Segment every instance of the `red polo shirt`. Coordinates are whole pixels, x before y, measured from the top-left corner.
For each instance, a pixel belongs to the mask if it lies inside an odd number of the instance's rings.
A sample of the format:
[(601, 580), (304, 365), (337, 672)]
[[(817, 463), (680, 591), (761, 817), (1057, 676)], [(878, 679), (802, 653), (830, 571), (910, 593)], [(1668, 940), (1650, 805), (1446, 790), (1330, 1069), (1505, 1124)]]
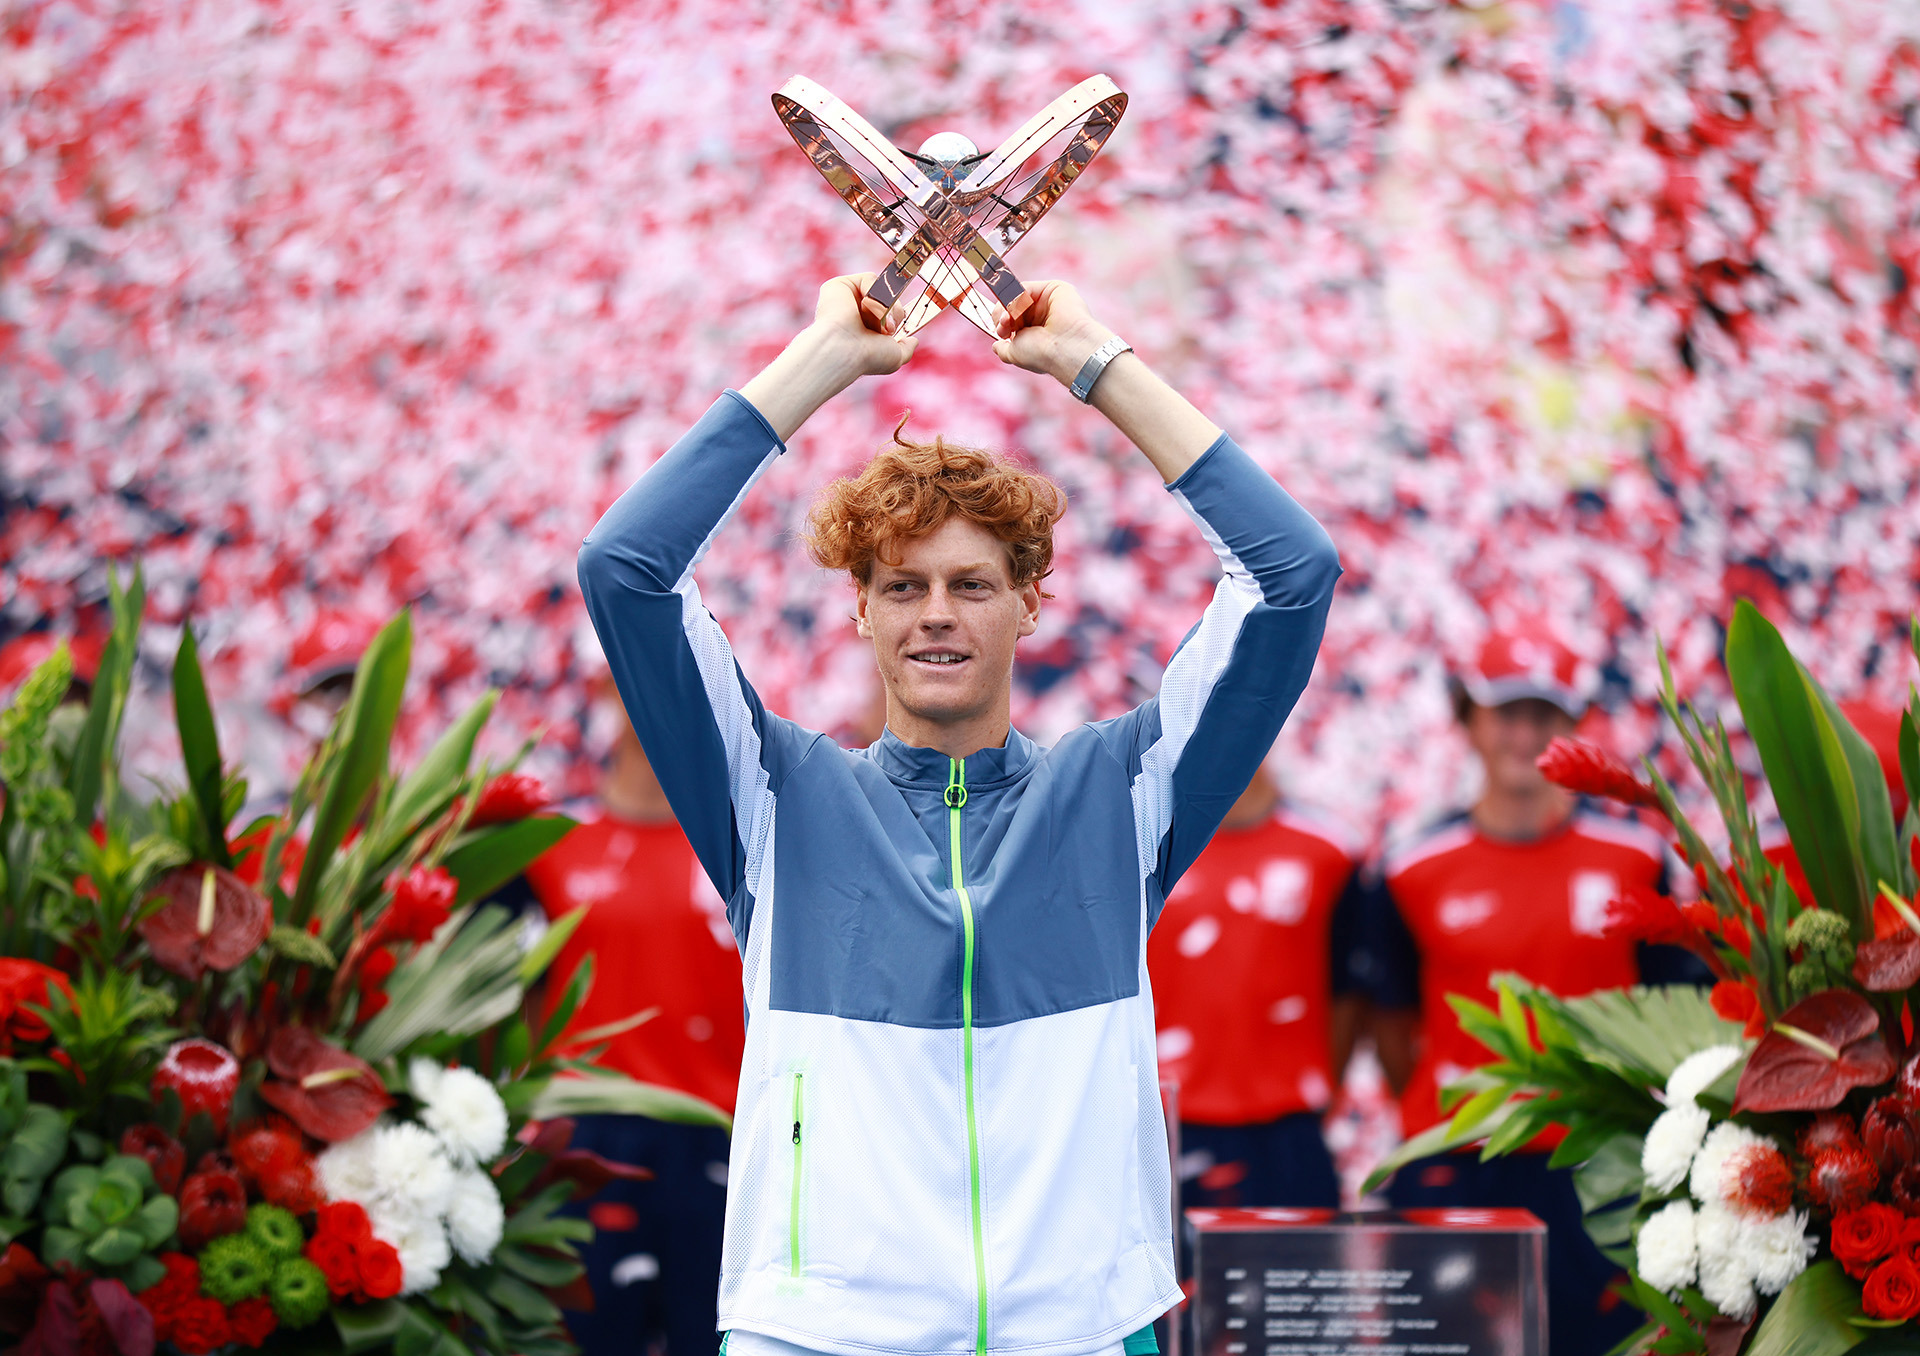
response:
[(567, 1028), (574, 1033), (613, 1022), (648, 1008), (660, 1009), (656, 1017), (613, 1038), (600, 1062), (640, 1080), (681, 1090), (732, 1112), (744, 1042), (741, 966), (723, 904), (676, 822), (636, 823), (603, 812), (576, 828), (526, 870), (526, 878), (550, 919), (586, 904), (592, 907), (549, 971), (548, 1002), (556, 1001), (585, 955), (595, 957), (592, 988)]
[(1332, 1095), (1329, 1007), (1331, 993), (1330, 935), (1338, 901), (1353, 872), (1355, 852), (1340, 829), (1284, 807), (1257, 826), (1220, 831), (1174, 888), (1148, 942), (1148, 961), (1154, 997), (1161, 1074), (1178, 1081), (1180, 1118), (1196, 1124), (1230, 1125), (1260, 1123), (1295, 1112), (1324, 1110)]
[[(1457, 993), (1490, 1005), (1494, 1000), (1491, 976), (1511, 971), (1559, 995), (1570, 997), (1639, 982), (1635, 945), (1602, 936), (1609, 903), (1631, 886), (1663, 888), (1667, 848), (1658, 834), (1644, 825), (1580, 808), (1558, 829), (1530, 842), (1510, 842), (1485, 836), (1463, 815), (1441, 822), (1388, 853), (1383, 870), (1385, 892), (1417, 955), (1418, 1001), (1422, 1014), (1423, 1048), (1402, 1099), (1403, 1132), (1410, 1137), (1439, 1121), (1438, 1087), (1493, 1058), (1491, 1051), (1463, 1032), (1445, 997)], [(1403, 1006), (1410, 976), (1387, 974), (1378, 997), (1385, 1006)]]

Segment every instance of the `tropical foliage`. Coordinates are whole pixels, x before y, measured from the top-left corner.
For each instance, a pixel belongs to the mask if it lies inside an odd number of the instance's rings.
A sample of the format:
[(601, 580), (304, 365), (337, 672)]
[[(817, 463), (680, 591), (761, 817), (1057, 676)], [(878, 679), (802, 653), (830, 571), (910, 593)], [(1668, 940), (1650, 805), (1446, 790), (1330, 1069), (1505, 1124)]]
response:
[(30, 1354), (196, 1352), (243, 1348), (353, 1353), (388, 1346), (409, 1356), (571, 1352), (561, 1307), (586, 1301), (577, 1250), (593, 1230), (560, 1207), (631, 1168), (568, 1147), (571, 1113), (613, 1110), (695, 1121), (725, 1121), (711, 1106), (596, 1069), (597, 1042), (641, 1019), (568, 1035), (591, 969), (537, 1004), (530, 995), (581, 915), (531, 930), (485, 899), (569, 829), (531, 780), (474, 755), (494, 695), (465, 712), (410, 771), (396, 775), (388, 756), (409, 669), (410, 617), (397, 615), (364, 653), (347, 700), (281, 812), (234, 825), (248, 790), (223, 759), (191, 628), (184, 630), (171, 676), (183, 765), (179, 785), (148, 804), (124, 786), (115, 754), (145, 599), (139, 575), (112, 594), (116, 624), (90, 690), (78, 701), (64, 648), (26, 678), (0, 724), (0, 1343)]
[(1593, 747), (1559, 740), (1540, 761), (1548, 776), (1570, 788), (1642, 808), (1665, 819), (1699, 889), (1691, 902), (1633, 893), (1610, 906), (1610, 933), (1692, 950), (1715, 974), (1712, 990), (1635, 988), (1564, 1000), (1510, 976), (1499, 981), (1495, 1006), (1452, 997), (1463, 1024), (1495, 1057), (1444, 1091), (1451, 1119), (1405, 1145), (1376, 1172), (1376, 1180), (1424, 1156), (1479, 1143), (1484, 1157), (1517, 1151), (1548, 1129), (1559, 1136), (1552, 1163), (1572, 1167), (1591, 1236), (1630, 1273), (1630, 1297), (1649, 1317), (1621, 1352), (1824, 1356), (1849, 1350), (1912, 1350), (1920, 1311), (1920, 1059), (1913, 1016), (1920, 995), (1919, 700), (1913, 689), (1899, 727), (1898, 776), (1892, 788), (1879, 757), (1754, 607), (1742, 602), (1729, 626), (1725, 660), (1744, 726), (1788, 842), (1769, 846), (1734, 732), (1681, 700), (1662, 658), (1663, 706), (1722, 817), (1723, 849), (1686, 819), (1672, 787), (1649, 760), (1642, 776)]

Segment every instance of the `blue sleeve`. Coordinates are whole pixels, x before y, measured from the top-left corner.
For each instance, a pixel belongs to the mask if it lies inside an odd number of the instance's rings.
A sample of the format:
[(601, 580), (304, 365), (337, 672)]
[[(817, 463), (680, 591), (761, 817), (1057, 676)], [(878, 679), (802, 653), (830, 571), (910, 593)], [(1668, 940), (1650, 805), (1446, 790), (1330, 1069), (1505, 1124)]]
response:
[(716, 536), (784, 446), (757, 410), (736, 392), (728, 391), (600, 520), (583, 544), (577, 569), (586, 605), (629, 717), (686, 836), (727, 905), (736, 936), (744, 947), (781, 770), (797, 762), (813, 735), (768, 713), (738, 668), (724, 633), (702, 602), (692, 573)]
[(1141, 870), (1157, 877), (1163, 899), (1210, 840), (1223, 816), (1251, 780), (1310, 676), (1340, 568), (1335, 547), (1319, 524), (1224, 433), (1168, 490), (1210, 543), (1224, 571), (1210, 604), (1167, 668), (1157, 696), (1101, 729), (1131, 781)]

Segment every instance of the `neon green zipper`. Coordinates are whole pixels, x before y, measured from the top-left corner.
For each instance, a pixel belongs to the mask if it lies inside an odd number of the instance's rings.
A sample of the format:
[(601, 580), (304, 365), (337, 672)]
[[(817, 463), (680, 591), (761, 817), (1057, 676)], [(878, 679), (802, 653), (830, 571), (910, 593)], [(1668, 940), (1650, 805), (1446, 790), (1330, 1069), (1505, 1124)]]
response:
[(973, 1043), (973, 974), (975, 951), (975, 922), (969, 893), (964, 882), (962, 862), (962, 808), (967, 801), (963, 759), (950, 759), (950, 780), (944, 796), (949, 812), (952, 884), (961, 906), (964, 934), (962, 990), (963, 1044), (963, 1069), (965, 1084), (965, 1109), (968, 1139), (971, 1224), (977, 1299), (976, 1356), (986, 1356), (988, 1344), (988, 1310), (984, 1244), (980, 1158), (975, 1101), (975, 1077)]
[(800, 1243), (801, 1227), (800, 1221), (803, 1156), (802, 1130), (803, 1112), (803, 1073), (796, 1071), (792, 1076), (792, 1115), (793, 1119), (792, 1142), (792, 1176), (790, 1206), (790, 1273), (793, 1278), (800, 1278), (802, 1274)]

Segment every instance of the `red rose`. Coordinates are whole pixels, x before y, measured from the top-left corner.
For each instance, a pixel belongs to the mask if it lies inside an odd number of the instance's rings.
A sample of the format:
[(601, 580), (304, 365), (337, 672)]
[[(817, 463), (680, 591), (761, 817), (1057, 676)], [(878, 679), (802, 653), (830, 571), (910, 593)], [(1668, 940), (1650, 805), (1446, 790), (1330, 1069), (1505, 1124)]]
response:
[(318, 1208), (317, 1229), (319, 1233), (338, 1237), (350, 1243), (356, 1243), (371, 1237), (370, 1220), (362, 1206), (357, 1202), (346, 1200), (324, 1204)]
[(264, 1297), (254, 1297), (240, 1302), (227, 1310), (233, 1341), (249, 1348), (259, 1348), (276, 1329), (278, 1321), (270, 1301)]
[(1920, 1269), (1920, 1220), (1904, 1218), (1896, 1248), (1897, 1252)]
[(209, 1171), (198, 1173), (187, 1180), (181, 1192), (178, 1231), (183, 1247), (197, 1252), (215, 1237), (236, 1232), (244, 1227), (247, 1204), (245, 1190), (239, 1178), (229, 1172)]
[(393, 899), (378, 925), (381, 940), (420, 942), (429, 940), (450, 915), (457, 897), (457, 881), (443, 868), (416, 867), (405, 876), (388, 879)]
[(320, 1269), (326, 1278), (329, 1290), (336, 1300), (354, 1297), (360, 1288), (360, 1273), (355, 1251), (355, 1245), (336, 1235), (320, 1232), (307, 1242), (305, 1252), (307, 1259)]
[(1900, 1240), (1906, 1220), (1901, 1212), (1888, 1205), (1874, 1203), (1836, 1214), (1833, 1220), (1831, 1243), (1833, 1254), (1849, 1275), (1857, 1279), (1865, 1277), (1874, 1264), (1894, 1251)]
[(1876, 1266), (1867, 1278), (1863, 1294), (1863, 1308), (1870, 1318), (1906, 1321), (1920, 1315), (1920, 1270), (1901, 1255)]
[(187, 1356), (203, 1356), (232, 1341), (232, 1332), (226, 1309), (217, 1301), (205, 1296), (196, 1296), (186, 1301), (179, 1307), (171, 1327), (171, 1341)]
[(399, 1293), (403, 1277), (403, 1269), (396, 1249), (384, 1241), (370, 1237), (354, 1245), (354, 1251), (358, 1262), (360, 1281), (365, 1294), (371, 1299), (391, 1298)]
[(537, 813), (550, 803), (550, 798), (545, 788), (537, 778), (523, 773), (507, 773), (495, 778), (484, 788), (468, 824), (472, 828), (525, 819)]
[(186, 1154), (183, 1146), (157, 1124), (141, 1123), (130, 1127), (122, 1134), (119, 1147), (122, 1154), (143, 1158), (148, 1162), (158, 1188), (164, 1194), (173, 1195), (178, 1192), (185, 1168)]

